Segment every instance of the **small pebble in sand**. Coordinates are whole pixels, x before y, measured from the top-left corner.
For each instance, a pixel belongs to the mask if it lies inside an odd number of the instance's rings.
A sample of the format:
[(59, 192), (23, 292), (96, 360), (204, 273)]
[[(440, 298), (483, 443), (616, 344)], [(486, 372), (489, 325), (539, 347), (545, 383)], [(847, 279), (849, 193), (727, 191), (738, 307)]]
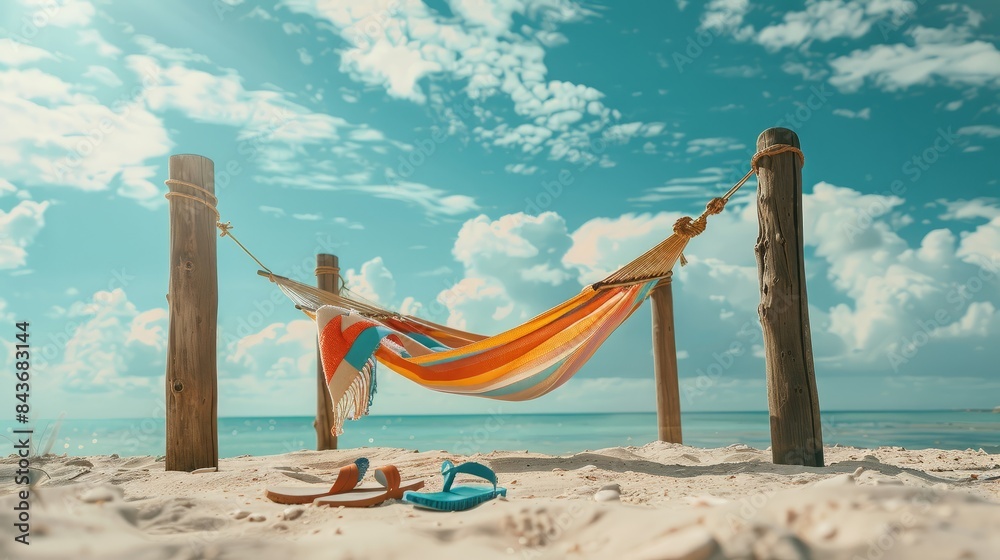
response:
[(121, 489), (109, 485), (105, 485), (89, 489), (80, 496), (81, 500), (86, 503), (98, 503), (111, 502), (123, 498), (123, 493)]
[(266, 516), (262, 514), (258, 513), (255, 513), (248, 515), (247, 520), (251, 522), (261, 522), (266, 521)]
[(557, 467), (552, 469), (552, 472), (564, 472), (565, 470), (565, 469)]
[(230, 516), (231, 516), (238, 520), (243, 519), (250, 515), (250, 512), (241, 509), (237, 509), (230, 512)]
[(831, 523), (823, 521), (817, 524), (812, 532), (815, 538), (819, 540), (827, 540), (831, 539), (836, 535), (838, 530), (836, 526)]
[(689, 505), (696, 507), (712, 507), (722, 505), (728, 503), (726, 499), (708, 494), (701, 494), (703, 495), (689, 496), (686, 499)]
[(620, 501), (621, 490), (619, 484), (609, 484), (601, 487), (594, 495), (594, 500), (599, 502)]
[(289, 521), (294, 520), (298, 518), (304, 513), (304, 509), (300, 507), (289, 507), (284, 510), (282, 514), (282, 519)]

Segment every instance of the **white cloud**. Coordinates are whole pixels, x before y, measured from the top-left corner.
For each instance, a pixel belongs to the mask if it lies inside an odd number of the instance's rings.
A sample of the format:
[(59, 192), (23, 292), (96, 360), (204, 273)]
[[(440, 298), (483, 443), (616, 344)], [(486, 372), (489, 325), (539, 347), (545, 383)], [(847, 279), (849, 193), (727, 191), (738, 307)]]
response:
[(911, 14), (917, 7), (907, 0), (882, 0), (871, 2), (860, 2), (853, 0), (807, 0), (805, 10), (796, 12), (785, 12), (782, 22), (761, 28), (752, 35), (754, 41), (772, 51), (806, 45), (813, 41), (825, 42), (839, 38), (857, 39), (869, 33), (874, 26), (881, 21), (891, 22), (898, 18)]
[(78, 41), (78, 45), (83, 46), (87, 46), (92, 45), (99, 56), (115, 59), (122, 53), (122, 50), (116, 46), (106, 41), (99, 31), (95, 29), (85, 29), (77, 32)]
[[(804, 237), (816, 247), (816, 254), (827, 261), (829, 277), (837, 289), (852, 299), (851, 303), (834, 305), (830, 310), (830, 330), (845, 342), (850, 358), (886, 367), (907, 363), (909, 352), (915, 351), (914, 342), (935, 334), (962, 332), (970, 337), (964, 344), (975, 344), (974, 338), (984, 332), (984, 316), (1000, 302), (1000, 292), (995, 285), (984, 284), (983, 274), (995, 276), (1000, 268), (1000, 255), (996, 248), (1000, 242), (1000, 218), (984, 225), (971, 234), (963, 234), (961, 242), (949, 228), (929, 231), (917, 247), (912, 247), (893, 230), (893, 214), (904, 201), (896, 197), (862, 194), (850, 189), (819, 183), (804, 201)], [(941, 352), (923, 351), (922, 359), (929, 368), (945, 354), (958, 351), (954, 348)], [(968, 290), (970, 282), (979, 289)]]
[[(27, 247), (31, 244), (38, 233), (45, 225), (44, 214), (49, 206), (49, 202), (37, 202), (29, 200), (22, 200), (9, 211), (0, 210), (0, 269), (14, 269), (25, 265), (27, 260)], [(5, 181), (0, 186), (0, 193), (9, 192), (6, 186), (14, 187)]]
[(706, 6), (702, 16), (700, 29), (713, 31), (717, 33), (731, 32), (738, 39), (746, 38), (752, 30), (743, 27), (744, 19), (750, 8), (749, 0), (711, 0)]
[[(272, 323), (261, 330), (229, 343), (226, 352), (226, 363), (236, 365), (243, 376), (248, 376), (261, 380), (274, 380), (306, 377), (315, 374), (316, 330), (315, 323), (310, 320), (294, 320), (287, 323)], [(230, 379), (233, 375), (227, 364), (225, 376)]]
[(493, 221), (484, 214), (465, 222), (459, 232), (451, 253), (464, 268), (464, 279), (438, 294), (437, 301), (446, 307), (449, 313), (448, 324), (461, 328), (490, 332), (513, 326), (554, 304), (566, 294), (562, 286), (576, 277), (575, 271), (562, 263), (562, 256), (571, 243), (564, 219), (552, 212), (545, 212), (535, 217), (520, 213), (507, 215)]
[[(596, 16), (593, 12), (570, 0), (513, 0), (486, 3), (481, 0), (456, 0), (449, 5), (458, 18), (446, 18), (419, 0), (357, 3), (346, 0), (283, 0), (284, 7), (330, 22), (349, 45), (341, 54), (340, 69), (359, 82), (383, 88), (389, 96), (421, 103), (430, 103), (452, 130), (467, 128), (466, 120), (475, 119), (471, 129), (481, 143), (517, 148), (532, 154), (547, 150), (549, 158), (593, 164), (602, 159), (591, 152), (593, 138), (619, 118), (619, 113), (603, 105), (601, 92), (585, 85), (548, 79), (544, 44), (559, 44), (565, 39), (554, 31), (557, 25)], [(465, 82), (464, 96), (477, 103), (502, 94), (513, 104), (513, 113), (508, 120), (478, 106), (471, 117), (459, 116), (454, 107), (459, 100), (430, 91), (424, 84), (439, 78)], [(512, 29), (515, 16), (526, 20), (521, 33)]]
[(855, 111), (848, 109), (839, 108), (833, 110), (833, 114), (836, 115), (851, 119), (855, 119), (870, 120), (871, 112), (870, 108), (865, 108)]
[(313, 62), (313, 58), (310, 54), (306, 48), (299, 48), (297, 51), (299, 58), (300, 62), (304, 65), (311, 65)]
[(86, 0), (19, 0), (26, 9), (25, 15), (36, 30), (49, 26), (64, 28), (77, 27), (83, 27), (89, 25), (96, 11), (92, 3)]
[(18, 42), (8, 38), (0, 38), (0, 63), (9, 66), (18, 66), (43, 60), (53, 60), (56, 58), (48, 51), (38, 47)]
[(981, 40), (967, 41), (964, 33), (954, 33), (954, 27), (935, 29), (917, 26), (909, 31), (913, 44), (875, 45), (865, 50), (857, 50), (829, 61), (833, 72), (829, 82), (846, 92), (855, 92), (868, 82), (887, 91), (896, 91), (919, 85), (930, 85), (941, 83), (956, 86), (1000, 86), (1000, 52), (994, 44)]
[(115, 88), (121, 86), (123, 83), (121, 79), (112, 71), (106, 67), (90, 65), (87, 69), (83, 76), (90, 79), (97, 81), (109, 87)]
[(385, 306), (390, 305), (394, 302), (396, 295), (396, 284), (392, 274), (385, 265), (381, 257), (376, 257), (364, 263), (358, 270), (348, 269), (344, 274), (346, 285), (351, 292), (360, 296), (365, 300)]
[(991, 125), (974, 125), (960, 128), (957, 133), (961, 135), (974, 135), (989, 138), (995, 138), (1000, 137), (1000, 127)]
[(221, 76), (179, 65), (162, 66), (154, 57), (138, 55), (126, 56), (127, 65), (139, 76), (149, 76), (153, 78), (144, 92), (144, 100), (154, 111), (176, 110), (182, 112), (195, 121), (240, 127), (242, 139), (263, 135), (268, 139), (294, 144), (319, 142), (337, 139), (339, 128), (350, 126), (345, 120), (325, 114), (315, 113), (286, 99), (284, 95), (273, 91), (245, 89), (239, 75), (231, 72)]
[(533, 165), (528, 165), (521, 163), (515, 164), (507, 164), (505, 167), (505, 171), (509, 173), (515, 174), (526, 175), (532, 175), (538, 171), (538, 167)]
[(103, 191), (118, 181), (118, 193), (152, 203), (160, 189), (147, 180), (151, 170), (144, 162), (164, 156), (172, 145), (161, 120), (137, 103), (122, 103), (110, 108), (88, 94), (78, 92), (78, 87), (37, 69), (0, 71), (0, 121), (4, 122), (7, 131), (0, 140), (0, 164), (8, 169), (8, 178), (29, 185), (44, 184), (77, 188), (88, 191)]
[(712, 137), (714, 138), (708, 138), (692, 139), (688, 141), (686, 153), (699, 156), (708, 156), (729, 151), (741, 150), (746, 148), (746, 145), (733, 138)]
[(167, 333), (167, 313), (165, 309), (156, 308), (140, 312), (121, 288), (110, 291), (97, 291), (89, 302), (77, 302), (71, 309), (74, 317), (83, 319), (75, 327), (66, 343), (61, 362), (51, 364), (48, 369), (50, 376), (62, 386), (75, 392), (98, 392), (137, 387), (152, 387), (163, 373)]

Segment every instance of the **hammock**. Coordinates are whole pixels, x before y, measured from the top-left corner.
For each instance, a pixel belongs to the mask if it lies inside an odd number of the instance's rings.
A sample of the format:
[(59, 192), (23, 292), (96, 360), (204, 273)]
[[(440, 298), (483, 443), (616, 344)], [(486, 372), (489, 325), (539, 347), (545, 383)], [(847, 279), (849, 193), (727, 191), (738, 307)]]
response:
[[(325, 291), (266, 271), (257, 272), (273, 281), (301, 310), (317, 321), (321, 360), (333, 405), (333, 434), (341, 435), (346, 418), (356, 419), (368, 413), (376, 390), (375, 368), (378, 361), (409, 380), (434, 391), (512, 401), (534, 399), (559, 387), (577, 372), (611, 333), (637, 309), (654, 287), (670, 275), (676, 261), (685, 262), (682, 252), (690, 240), (705, 230), (708, 216), (721, 213), (730, 197), (757, 171), (759, 158), (793, 151), (804, 164), (804, 157), (797, 147), (778, 144), (753, 155), (750, 171), (722, 197), (712, 199), (698, 218), (682, 217), (675, 222), (671, 236), (604, 279), (583, 289), (579, 294), (519, 326), (492, 337), (466, 332)], [(231, 224), (218, 223), (224, 237), (228, 235), (261, 266), (261, 262), (230, 234)]]
[(535, 399), (561, 386), (582, 367), (607, 337), (639, 307), (655, 286), (668, 277), (690, 239), (704, 231), (708, 215), (720, 213), (737, 186), (723, 197), (712, 200), (698, 219), (684, 217), (675, 222), (673, 235), (606, 278), (583, 289), (579, 294), (521, 325), (500, 334), (488, 337), (455, 329), (309, 286), (269, 272), (258, 272), (272, 280), (301, 310), (317, 321), (321, 361), (333, 404), (333, 432), (341, 435), (344, 422), (368, 414), (376, 388), (375, 367), (378, 362), (419, 385), (436, 391), (510, 401)]

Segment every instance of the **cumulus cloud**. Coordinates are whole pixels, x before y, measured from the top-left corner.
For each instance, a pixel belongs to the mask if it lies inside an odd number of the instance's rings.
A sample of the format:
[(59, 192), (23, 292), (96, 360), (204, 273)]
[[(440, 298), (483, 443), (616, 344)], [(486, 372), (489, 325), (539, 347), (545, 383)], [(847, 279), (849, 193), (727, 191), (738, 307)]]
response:
[[(546, 150), (550, 158), (592, 164), (602, 159), (593, 153), (592, 142), (621, 116), (603, 103), (603, 93), (586, 85), (548, 78), (544, 46), (560, 44), (566, 39), (555, 31), (559, 25), (580, 21), (597, 15), (582, 5), (568, 0), (506, 0), (502, 2), (483, 2), (479, 0), (457, 0), (449, 4), (456, 17), (446, 17), (418, 0), (360, 3), (348, 1), (286, 0), (281, 4), (296, 13), (304, 13), (330, 23), (350, 45), (341, 53), (340, 69), (359, 82), (383, 88), (389, 96), (420, 103), (430, 103), (449, 124), (450, 131), (468, 127), (467, 119), (479, 118), (470, 127), (482, 143), (516, 148), (533, 155)], [(427, 84), (437, 78), (464, 81), (466, 99), (478, 104), (498, 95), (513, 103), (513, 113), (500, 124), (486, 126), (486, 116), (499, 117), (478, 107), (467, 117), (459, 116), (453, 107), (463, 100), (431, 92)], [(518, 29), (514, 22), (516, 17), (526, 22)]]
[[(906, 31), (910, 43), (882, 44), (831, 59), (830, 64), (833, 73), (829, 82), (842, 90), (854, 92), (867, 82), (887, 91), (897, 91), (917, 85), (932, 85), (940, 83), (956, 86), (1000, 86), (1000, 50), (990, 42), (972, 39), (973, 31), (983, 21), (977, 12), (966, 13), (962, 23), (951, 23), (939, 29), (916, 25)], [(939, 8), (947, 10), (947, 5)]]
[(360, 296), (367, 300), (377, 304), (388, 305), (393, 304), (396, 296), (396, 285), (394, 277), (385, 265), (381, 257), (376, 257), (364, 263), (359, 269), (348, 269), (345, 274), (346, 285), (351, 292)]
[(76, 188), (87, 191), (101, 191), (117, 183), (119, 194), (149, 203), (160, 190), (149, 179), (153, 170), (144, 163), (151, 158), (164, 156), (172, 145), (161, 120), (137, 103), (121, 103), (111, 107), (55, 76), (33, 69), (0, 71), (0, 119), (8, 128), (0, 142), (0, 162), (8, 171), (8, 178), (29, 185), (44, 184)]
[(259, 379), (273, 379), (300, 378), (315, 374), (316, 330), (315, 323), (310, 320), (294, 320), (287, 323), (273, 323), (256, 332), (229, 343), (226, 352), (226, 363), (237, 365), (243, 375), (250, 375)]
[(138, 387), (151, 387), (163, 373), (167, 334), (167, 310), (158, 308), (141, 311), (128, 298), (124, 291), (119, 289), (96, 292), (89, 301), (81, 301), (71, 306), (69, 314), (74, 320), (74, 326), (65, 344), (61, 361), (49, 363), (49, 375), (63, 386), (77, 392), (105, 392)]
[[(9, 211), (0, 210), (0, 269), (14, 269), (25, 265), (27, 261), (27, 248), (34, 240), (45, 224), (44, 215), (49, 206), (49, 202), (37, 202), (29, 200), (22, 200)], [(5, 185), (13, 186), (4, 181), (0, 186), (0, 195), (5, 191)]]

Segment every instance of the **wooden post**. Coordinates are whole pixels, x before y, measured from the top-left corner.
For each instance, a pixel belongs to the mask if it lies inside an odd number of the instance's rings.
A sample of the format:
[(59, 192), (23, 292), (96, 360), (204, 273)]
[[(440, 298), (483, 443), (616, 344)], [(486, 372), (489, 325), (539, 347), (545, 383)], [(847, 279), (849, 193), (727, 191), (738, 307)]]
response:
[(658, 438), (663, 442), (682, 443), (680, 404), (672, 299), (671, 275), (660, 282), (651, 292), (653, 350), (656, 398), (657, 404)]
[[(761, 158), (758, 173), (758, 199), (759, 233), (755, 249), (758, 266), (761, 299), (759, 314), (763, 330), (773, 463), (791, 464), (824, 467), (822, 434), (810, 332), (803, 251), (801, 159), (793, 151)], [(771, 128), (761, 133), (756, 144), (758, 152), (779, 143), (799, 147), (799, 139), (793, 131), (783, 128)]]
[[(179, 196), (170, 197), (169, 208), (170, 242), (168, 308), (169, 319), (166, 370), (166, 471), (185, 471), (218, 466), (216, 338), (218, 299), (216, 248), (216, 213), (206, 204)], [(194, 184), (214, 194), (214, 163), (209, 159), (196, 155), (172, 155), (169, 159), (169, 178)], [(169, 187), (171, 192), (199, 198), (214, 207), (214, 201), (192, 188), (176, 184)]]
[[(332, 432), (333, 424), (333, 406), (322, 365), (319, 349), (317, 345), (317, 413), (314, 422), (317, 440), (316, 450), (328, 450), (337, 449), (338, 439)], [(316, 273), (318, 288), (339, 295), (339, 264), (337, 256), (328, 254), (318, 254)]]

